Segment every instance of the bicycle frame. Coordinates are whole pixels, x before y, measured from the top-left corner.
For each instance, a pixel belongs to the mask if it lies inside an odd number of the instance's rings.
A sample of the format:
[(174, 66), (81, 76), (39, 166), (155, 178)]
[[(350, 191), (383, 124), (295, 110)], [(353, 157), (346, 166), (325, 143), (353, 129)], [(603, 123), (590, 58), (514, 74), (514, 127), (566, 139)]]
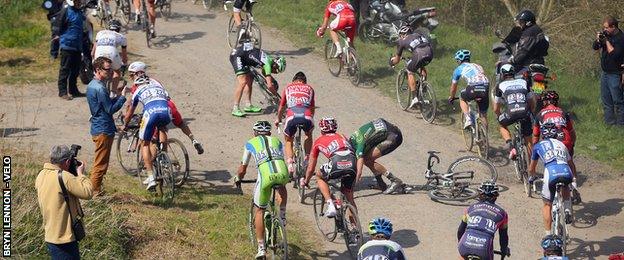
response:
[(562, 238), (563, 242), (562, 249), (563, 247), (563, 255), (566, 256), (566, 247), (568, 240), (568, 228), (565, 222), (564, 205), (564, 200), (562, 190), (563, 189), (568, 187), (562, 183), (556, 183), (556, 192), (553, 200), (551, 206), (551, 217), (552, 221), (551, 226), (551, 233), (558, 236)]

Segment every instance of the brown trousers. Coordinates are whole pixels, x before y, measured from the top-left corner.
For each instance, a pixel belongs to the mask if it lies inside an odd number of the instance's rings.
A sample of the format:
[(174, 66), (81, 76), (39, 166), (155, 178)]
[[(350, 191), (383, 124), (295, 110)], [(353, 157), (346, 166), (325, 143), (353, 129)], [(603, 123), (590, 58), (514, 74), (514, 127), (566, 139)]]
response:
[(114, 136), (109, 136), (105, 134), (100, 134), (92, 137), (92, 139), (95, 144), (95, 159), (90, 176), (91, 181), (94, 195), (101, 192), (101, 186), (103, 178), (107, 171), (109, 165), (109, 161), (112, 148), (112, 145), (114, 140)]

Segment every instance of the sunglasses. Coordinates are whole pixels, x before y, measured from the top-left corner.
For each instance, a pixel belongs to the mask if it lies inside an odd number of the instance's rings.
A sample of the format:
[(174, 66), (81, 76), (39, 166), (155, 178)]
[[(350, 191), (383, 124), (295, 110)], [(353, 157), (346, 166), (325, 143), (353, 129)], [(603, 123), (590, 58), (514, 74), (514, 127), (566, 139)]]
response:
[(112, 71), (112, 68), (108, 67), (110, 68), (102, 68), (98, 70), (109, 72)]

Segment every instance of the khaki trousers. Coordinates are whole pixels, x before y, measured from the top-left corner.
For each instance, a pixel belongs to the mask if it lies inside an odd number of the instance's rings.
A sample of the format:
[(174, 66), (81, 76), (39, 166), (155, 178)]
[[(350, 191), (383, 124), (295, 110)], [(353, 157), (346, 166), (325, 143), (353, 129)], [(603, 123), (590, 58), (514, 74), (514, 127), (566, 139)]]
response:
[(104, 175), (106, 174), (109, 165), (109, 161), (112, 148), (112, 145), (114, 140), (114, 136), (110, 136), (105, 134), (100, 134), (92, 137), (92, 139), (95, 144), (95, 159), (90, 176), (92, 184), (93, 190), (94, 195), (101, 192), (101, 187)]

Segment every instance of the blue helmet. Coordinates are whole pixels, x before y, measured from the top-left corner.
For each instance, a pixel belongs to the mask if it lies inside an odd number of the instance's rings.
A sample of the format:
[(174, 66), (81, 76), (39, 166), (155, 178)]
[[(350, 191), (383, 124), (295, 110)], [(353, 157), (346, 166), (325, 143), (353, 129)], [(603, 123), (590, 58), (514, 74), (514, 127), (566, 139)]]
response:
[(390, 238), (393, 231), (392, 223), (388, 219), (381, 217), (377, 218), (373, 218), (369, 223), (369, 234), (372, 235), (379, 234), (383, 234), (386, 238)]
[(544, 237), (541, 243), (545, 255), (561, 255), (562, 253), (562, 247), (563, 243), (562, 239), (558, 236), (554, 235), (546, 235), (548, 236)]
[(470, 60), (471, 56), (471, 52), (469, 50), (465, 49), (459, 49), (455, 54), (454, 59), (458, 61), (465, 61)]

